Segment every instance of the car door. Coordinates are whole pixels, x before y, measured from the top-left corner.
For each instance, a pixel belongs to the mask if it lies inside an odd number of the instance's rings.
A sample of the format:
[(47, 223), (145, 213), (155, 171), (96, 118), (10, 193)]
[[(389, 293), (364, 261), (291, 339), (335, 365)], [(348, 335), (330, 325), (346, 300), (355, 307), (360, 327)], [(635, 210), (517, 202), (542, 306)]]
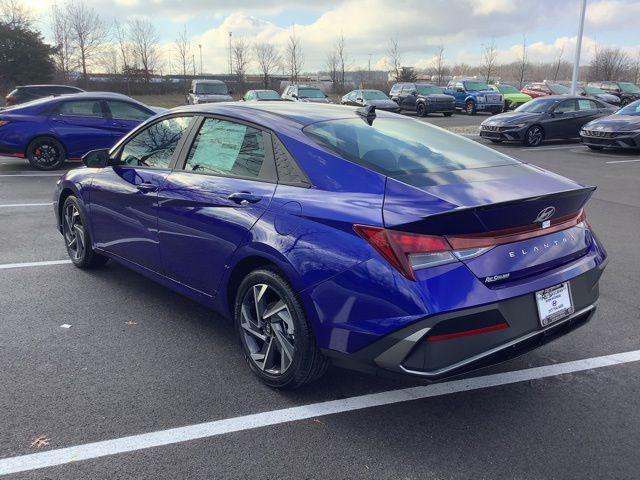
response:
[(401, 105), (403, 109), (410, 110), (416, 110), (416, 95), (413, 93), (416, 92), (415, 86), (412, 84), (408, 84), (403, 86), (401, 96), (402, 101)]
[(454, 95), (456, 106), (460, 107), (464, 107), (464, 104), (467, 96), (464, 85), (462, 82), (456, 82), (454, 88)]
[(178, 168), (169, 175), (159, 193), (159, 208), (158, 213), (160, 246), (165, 275), (204, 294), (213, 296), (216, 292), (227, 261), (241, 243), (247, 239), (249, 231), (267, 208), (276, 189), (276, 178), (270, 134), (247, 123), (212, 117), (204, 117), (193, 131), (195, 136), (189, 149), (185, 148), (183, 168)]
[(92, 234), (96, 247), (152, 271), (161, 272), (157, 227), (158, 191), (175, 164), (183, 136), (194, 117), (190, 116), (174, 116), (154, 122), (134, 135), (114, 152), (110, 165), (100, 170), (93, 178), (90, 195), (90, 203)]
[(129, 102), (112, 100), (106, 100), (105, 103), (107, 108), (108, 126), (112, 134), (114, 144), (127, 133), (154, 114), (151, 110), (148, 110), (138, 105)]
[(545, 132), (545, 138), (570, 138), (577, 135), (575, 133), (578, 123), (578, 115), (576, 99), (567, 99), (557, 104), (547, 118), (543, 125)]
[(110, 148), (115, 142), (108, 124), (103, 103), (100, 99), (88, 100), (71, 100), (59, 102), (53, 109), (48, 117), (48, 121), (52, 131), (65, 147), (68, 158), (79, 158), (91, 149)]

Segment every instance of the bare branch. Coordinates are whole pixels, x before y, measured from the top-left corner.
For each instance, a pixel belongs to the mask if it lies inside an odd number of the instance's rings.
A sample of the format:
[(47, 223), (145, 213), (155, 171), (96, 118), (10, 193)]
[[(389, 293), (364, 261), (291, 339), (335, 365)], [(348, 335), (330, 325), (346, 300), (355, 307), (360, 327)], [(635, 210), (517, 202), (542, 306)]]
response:
[(297, 84), (304, 64), (305, 59), (300, 39), (296, 35), (294, 26), (292, 30), (287, 42), (286, 49), (286, 56), (285, 60), (287, 69), (292, 83)]
[(481, 71), (486, 83), (488, 83), (496, 72), (496, 67), (498, 51), (496, 46), (495, 39), (492, 39), (489, 44), (483, 45), (481, 57), (481, 62), (480, 67)]
[(277, 70), (282, 61), (280, 54), (272, 44), (263, 43), (261, 44), (255, 44), (253, 48), (254, 57), (263, 78), (264, 88), (269, 88), (269, 79)]

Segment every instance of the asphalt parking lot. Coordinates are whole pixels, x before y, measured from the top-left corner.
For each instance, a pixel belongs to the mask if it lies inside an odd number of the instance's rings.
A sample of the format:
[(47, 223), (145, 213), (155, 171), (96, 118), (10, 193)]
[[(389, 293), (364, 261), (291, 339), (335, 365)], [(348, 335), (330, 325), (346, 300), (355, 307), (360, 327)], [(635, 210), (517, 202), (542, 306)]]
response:
[[(113, 263), (94, 271), (81, 271), (66, 263), (45, 263), (67, 259), (62, 239), (55, 227), (50, 201), (57, 174), (31, 171), (24, 160), (0, 157), (0, 384), (0, 474), (20, 470), (13, 478), (51, 479), (122, 478), (179, 479), (273, 478), (514, 479), (628, 479), (638, 477), (640, 434), (640, 253), (640, 154), (624, 152), (593, 152), (576, 142), (559, 142), (532, 149), (509, 145), (491, 146), (507, 154), (598, 188), (588, 207), (587, 215), (611, 258), (602, 280), (598, 314), (584, 328), (517, 359), (446, 383), (428, 386), (409, 380), (388, 380), (333, 368), (318, 383), (294, 392), (277, 392), (261, 384), (246, 367), (229, 322), (202, 307)], [(425, 119), (441, 126), (477, 126), (485, 116), (454, 115), (451, 119), (435, 116)]]

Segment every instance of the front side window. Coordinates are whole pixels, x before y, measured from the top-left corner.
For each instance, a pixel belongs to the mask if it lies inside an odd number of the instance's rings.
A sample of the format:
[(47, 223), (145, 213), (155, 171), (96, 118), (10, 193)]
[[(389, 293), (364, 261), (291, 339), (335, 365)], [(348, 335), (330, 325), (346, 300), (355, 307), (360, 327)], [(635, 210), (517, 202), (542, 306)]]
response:
[(100, 101), (87, 100), (89, 101), (76, 101), (62, 102), (57, 109), (57, 114), (62, 115), (82, 116), (89, 117), (104, 117)]
[(114, 101), (106, 101), (111, 113), (112, 118), (116, 119), (141, 121), (145, 120), (151, 116), (152, 114), (135, 105), (126, 102)]
[(263, 133), (259, 130), (243, 124), (218, 119), (208, 118), (204, 121), (189, 153), (185, 167), (186, 171), (219, 175), (258, 178), (265, 158)]
[(172, 157), (182, 135), (187, 128), (191, 120), (191, 117), (172, 117), (153, 124), (140, 132), (125, 144), (120, 155), (120, 161), (121, 165), (148, 167), (162, 169), (168, 168), (171, 162)]
[(575, 112), (576, 110), (576, 104), (575, 100), (564, 100), (566, 101), (562, 101), (554, 110), (554, 113), (568, 113)]
[(542, 113), (547, 112), (550, 108), (559, 103), (559, 100), (552, 98), (538, 98), (523, 104), (514, 111), (520, 112), (537, 113)]

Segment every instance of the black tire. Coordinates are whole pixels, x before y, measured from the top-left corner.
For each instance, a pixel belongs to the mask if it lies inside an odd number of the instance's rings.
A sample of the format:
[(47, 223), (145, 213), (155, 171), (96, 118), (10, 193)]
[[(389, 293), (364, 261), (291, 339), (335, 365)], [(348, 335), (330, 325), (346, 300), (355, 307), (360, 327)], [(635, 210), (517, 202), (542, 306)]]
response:
[[(325, 373), (331, 362), (321, 354), (300, 300), (289, 284), (279, 273), (267, 268), (252, 271), (242, 281), (237, 291), (234, 306), (234, 319), (245, 359), (254, 374), (268, 386), (279, 389), (295, 389), (316, 380)], [(282, 372), (269, 372), (266, 364), (269, 348), (267, 347), (260, 367), (260, 341), (264, 350), (270, 337), (278, 344), (277, 336), (268, 332), (275, 332), (274, 320), (278, 320), (281, 326), (286, 324), (282, 322), (282, 318), (290, 319), (291, 325), (284, 329), (279, 328), (280, 333), (289, 334), (290, 328), (293, 333), (289, 339), (289, 347), (293, 346), (293, 353), (290, 362)], [(256, 287), (259, 292), (264, 284), (268, 287), (258, 302), (265, 298), (263, 313), (269, 312), (267, 295), (282, 301), (286, 306), (288, 315), (277, 319), (275, 314), (266, 319), (261, 315), (256, 315)], [(252, 321), (251, 330), (262, 332), (264, 339), (257, 339), (246, 326)], [(255, 319), (262, 317), (258, 322), (264, 325), (263, 329), (254, 328), (256, 322), (249, 320), (248, 315)], [(243, 321), (242, 307), (245, 302), (245, 316)], [(278, 358), (283, 358), (281, 353)]]
[(69, 257), (74, 265), (79, 268), (86, 269), (94, 268), (102, 266), (108, 261), (108, 258), (95, 252), (92, 247), (90, 235), (85, 217), (81, 208), (79, 202), (75, 196), (71, 195), (66, 198), (61, 211), (61, 220), (63, 232), (63, 236)]
[(416, 106), (416, 110), (417, 116), (421, 117), (425, 117), (427, 115), (426, 106), (422, 103), (418, 103)]
[(525, 133), (523, 141), (523, 144), (528, 147), (536, 147), (542, 144), (544, 137), (544, 131), (542, 127), (538, 125), (534, 125), (530, 127)]
[(475, 103), (471, 100), (468, 100), (465, 104), (465, 109), (464, 109), (468, 116), (469, 115), (476, 115), (477, 111)]
[(599, 150), (603, 150), (604, 147), (601, 146), (587, 145), (589, 149), (599, 151)]
[(630, 103), (631, 103), (631, 99), (627, 98), (623, 98), (620, 103), (621, 105), (622, 108)]
[(58, 169), (63, 165), (66, 158), (66, 152), (64, 146), (57, 140), (51, 137), (37, 137), (30, 142), (26, 151), (26, 156), (30, 164), (35, 168), (39, 170), (49, 171)]
[(451, 117), (453, 113), (453, 112), (443, 112), (444, 117)]

